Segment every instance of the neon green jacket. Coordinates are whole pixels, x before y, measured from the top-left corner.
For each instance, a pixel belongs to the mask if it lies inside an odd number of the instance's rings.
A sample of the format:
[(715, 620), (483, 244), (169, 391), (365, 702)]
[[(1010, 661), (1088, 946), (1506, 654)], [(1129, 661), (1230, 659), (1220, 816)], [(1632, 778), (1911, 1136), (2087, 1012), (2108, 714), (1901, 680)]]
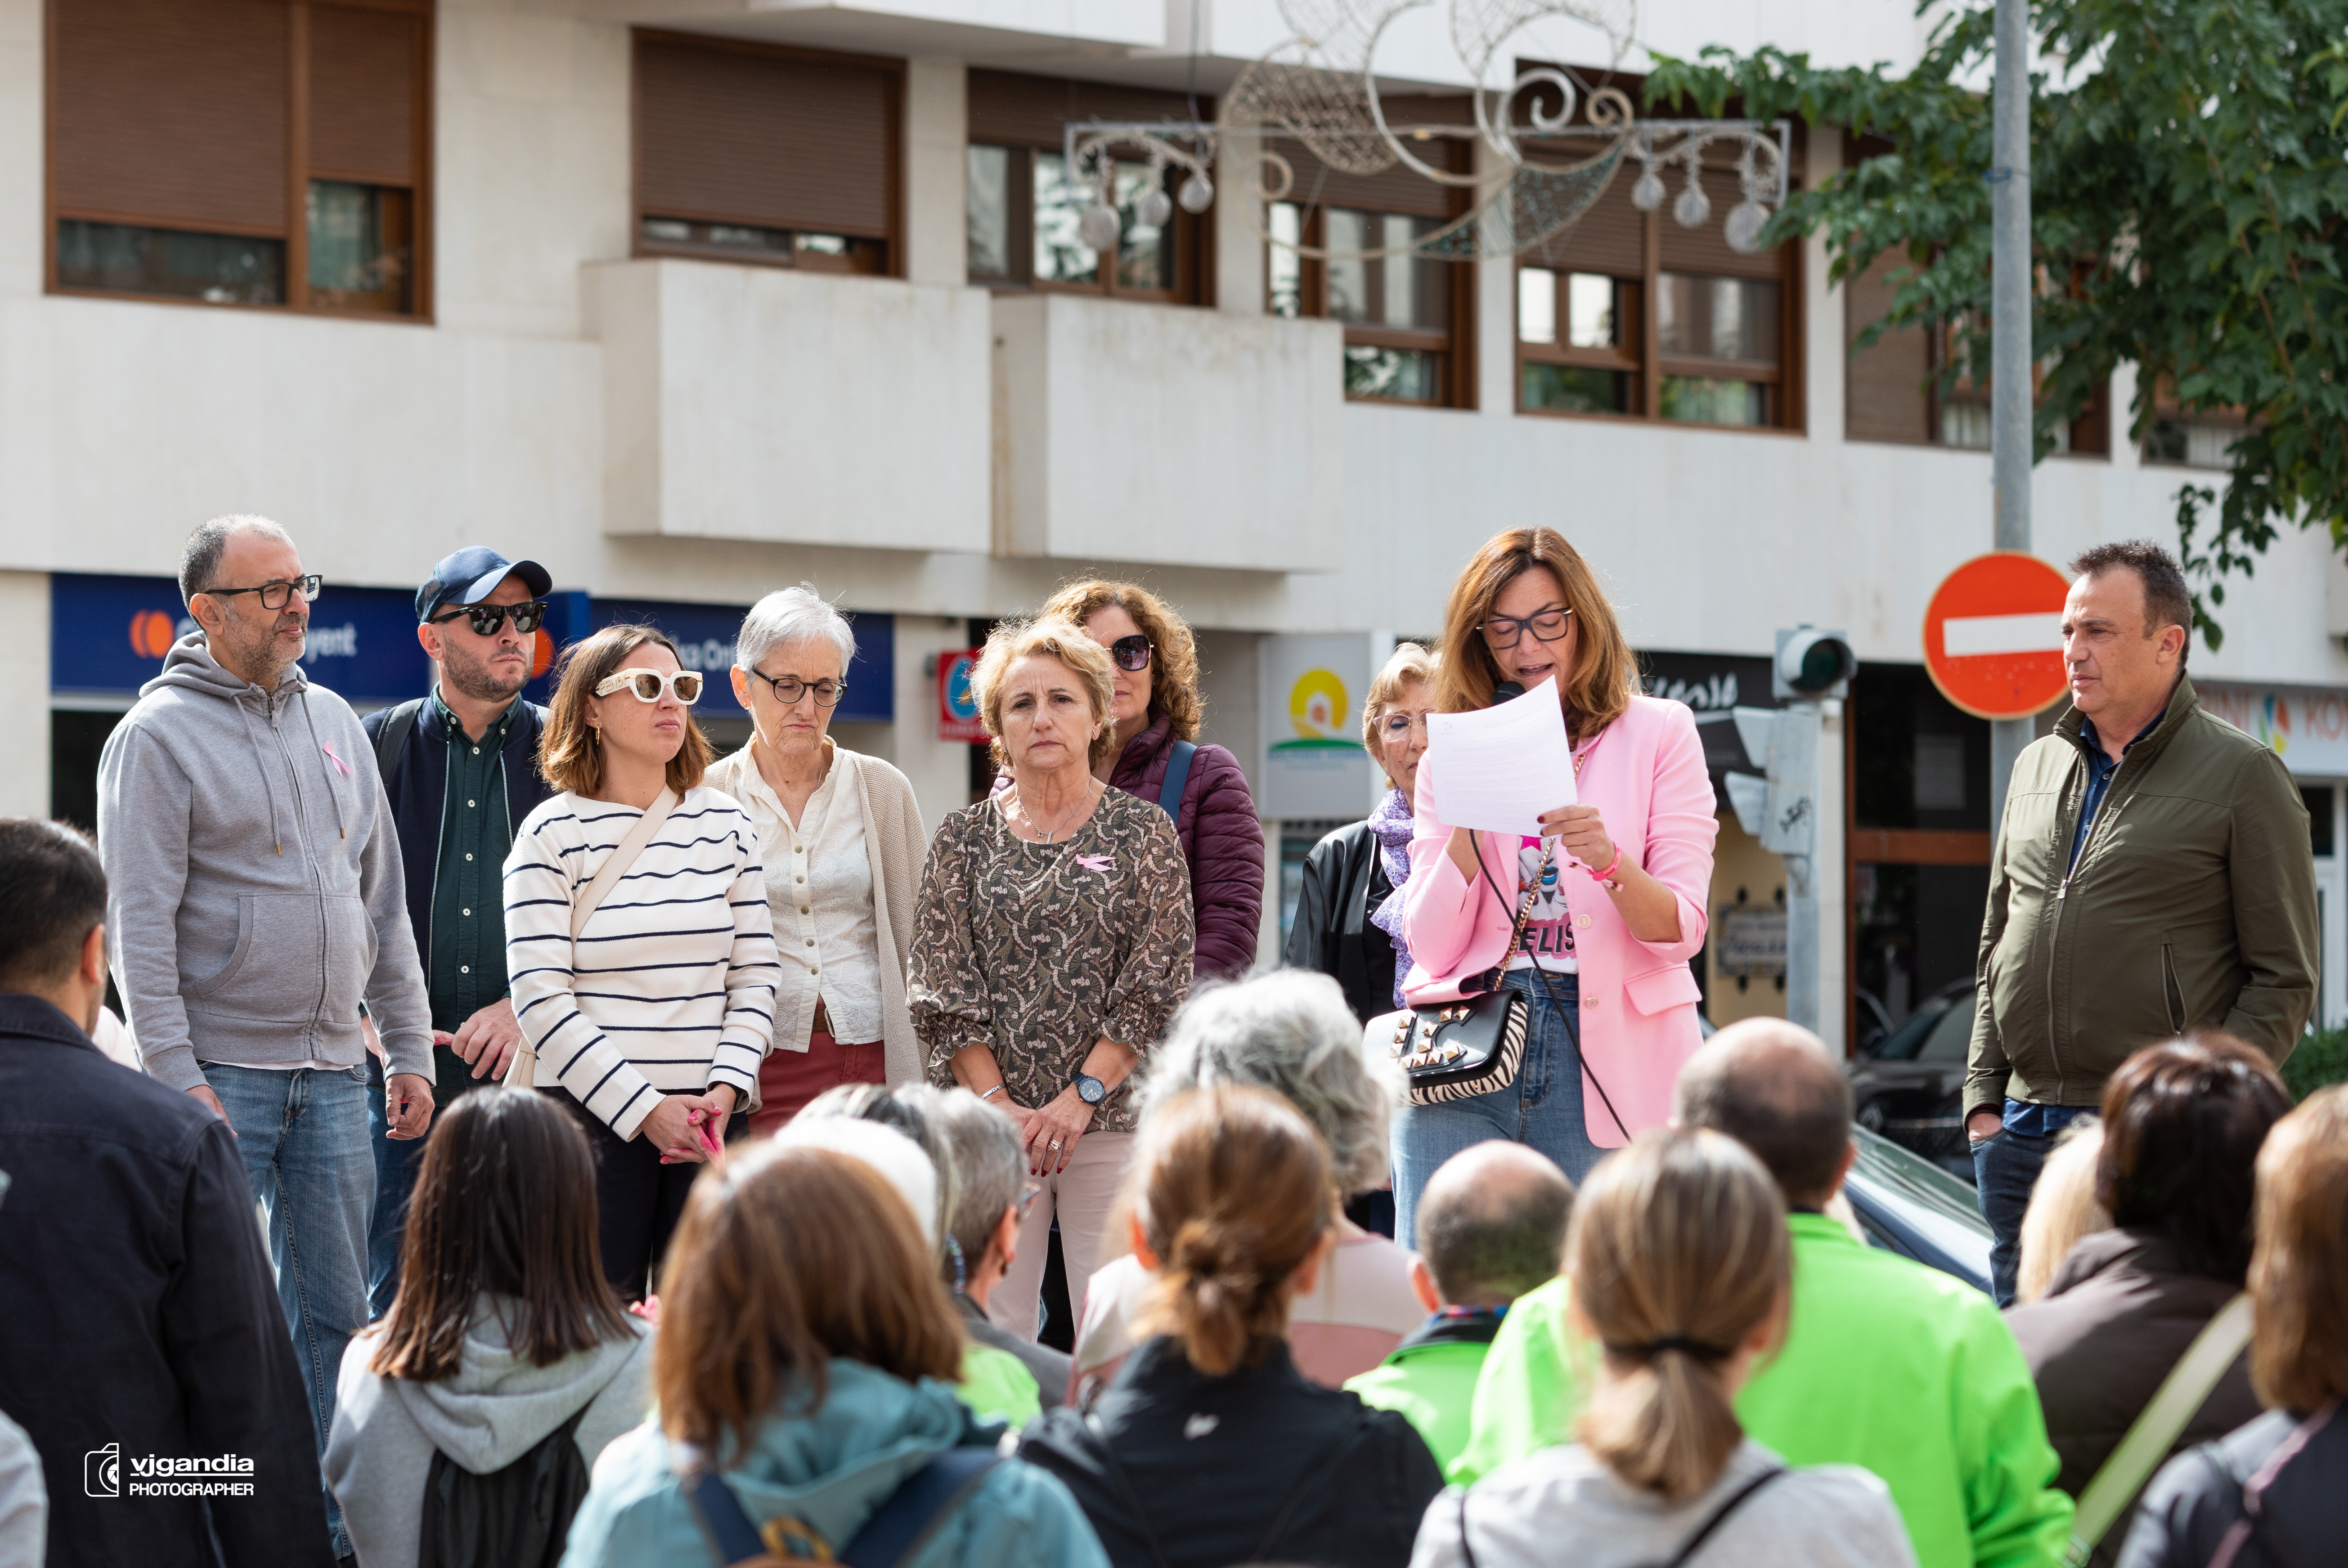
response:
[(975, 1343), (966, 1344), (957, 1396), (982, 1420), (1004, 1419), (1014, 1431), (1022, 1429), (1040, 1413), (1040, 1389), (1035, 1378), (1024, 1363), (1008, 1351)]
[(1380, 1366), (1348, 1380), (1344, 1386), (1370, 1406), (1402, 1413), (1418, 1431), (1439, 1467), (1447, 1471), (1468, 1442), (1471, 1408), (1478, 1375), (1502, 1317), (1496, 1312), (1468, 1317), (1433, 1318), (1397, 1347)]
[[(1885, 1481), (1908, 1526), (1921, 1568), (2034, 1568), (2062, 1562), (2072, 1524), (2072, 1501), (2052, 1485), (2058, 1469), (2026, 1363), (1989, 1298), (1952, 1277), (1862, 1244), (1833, 1218), (1800, 1213), (1790, 1216), (1794, 1258), (1791, 1320), (1784, 1347), (1737, 1396), (1737, 1412), (1749, 1435), (1798, 1466), (1846, 1461), (1865, 1467)], [(1537, 1448), (1566, 1440), (1591, 1368), (1589, 1348), (1567, 1342), (1562, 1277), (1518, 1300), (1508, 1314), (1478, 1382), (1468, 1446), (1448, 1475), (1467, 1481)]]

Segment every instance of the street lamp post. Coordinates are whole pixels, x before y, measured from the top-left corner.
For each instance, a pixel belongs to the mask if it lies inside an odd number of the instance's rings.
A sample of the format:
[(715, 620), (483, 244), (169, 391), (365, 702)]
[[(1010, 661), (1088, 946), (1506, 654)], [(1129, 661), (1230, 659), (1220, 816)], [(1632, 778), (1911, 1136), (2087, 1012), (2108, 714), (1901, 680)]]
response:
[[(2031, 484), (2034, 454), (2032, 319), (2033, 272), (2030, 238), (2029, 131), (2029, 0), (1996, 0), (1994, 31), (1993, 167), (1990, 172), (1993, 200), (1992, 356), (1992, 442), (1994, 518), (1993, 546), (2000, 550), (2029, 551), (2032, 547)], [(2014, 762), (2033, 738), (2034, 722), (2024, 718), (1993, 721), (1991, 798), (1993, 832), (2000, 823)]]

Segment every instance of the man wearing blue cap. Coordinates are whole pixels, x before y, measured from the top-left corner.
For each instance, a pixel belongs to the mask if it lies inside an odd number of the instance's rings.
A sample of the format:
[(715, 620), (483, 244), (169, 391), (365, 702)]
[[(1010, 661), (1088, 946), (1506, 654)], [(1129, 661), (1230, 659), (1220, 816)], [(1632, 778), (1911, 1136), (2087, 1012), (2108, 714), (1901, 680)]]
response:
[[(551, 792), (537, 770), (536, 751), (545, 711), (519, 696), (531, 673), (551, 577), (541, 565), (477, 546), (457, 551), (438, 562), (417, 593), (418, 639), (438, 675), (431, 695), (370, 714), (363, 721), (376, 749), (403, 856), (408, 912), (424, 962), (433, 1029), (436, 1102), (444, 1106), (475, 1084), (499, 1081), (520, 1038), (509, 996), (500, 875), (515, 828)], [(369, 1243), (369, 1300), (376, 1317), (386, 1309), (394, 1290), (405, 1214), (422, 1143), (389, 1139), (378, 1068), (373, 1081), (377, 1194)]]

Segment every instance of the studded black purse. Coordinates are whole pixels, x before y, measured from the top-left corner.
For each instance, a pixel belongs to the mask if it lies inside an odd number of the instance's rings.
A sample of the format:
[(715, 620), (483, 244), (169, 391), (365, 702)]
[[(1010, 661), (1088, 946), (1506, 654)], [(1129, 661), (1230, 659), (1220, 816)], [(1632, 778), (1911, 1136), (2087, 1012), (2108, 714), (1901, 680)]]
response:
[(1523, 1060), (1530, 1012), (1523, 995), (1501, 989), (1511, 960), (1521, 942), (1534, 896), (1554, 854), (1553, 845), (1545, 855), (1540, 873), (1526, 889), (1515, 917), (1509, 945), (1495, 966), (1477, 978), (1483, 987), (1480, 993), (1455, 1001), (1406, 1009), (1372, 1020), (1365, 1030), (1365, 1046), (1390, 1050), (1407, 1077), (1407, 1099), (1411, 1104), (1436, 1105), (1505, 1089), (1515, 1082)]

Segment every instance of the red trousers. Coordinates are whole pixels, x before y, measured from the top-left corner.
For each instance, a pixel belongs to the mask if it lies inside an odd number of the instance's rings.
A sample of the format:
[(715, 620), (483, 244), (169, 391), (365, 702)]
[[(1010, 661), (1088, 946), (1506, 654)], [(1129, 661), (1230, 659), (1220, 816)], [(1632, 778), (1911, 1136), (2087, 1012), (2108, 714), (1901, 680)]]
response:
[(762, 1107), (748, 1118), (749, 1135), (765, 1137), (779, 1130), (824, 1091), (842, 1084), (862, 1082), (879, 1084), (885, 1081), (883, 1045), (880, 1042), (842, 1043), (822, 1029), (811, 1032), (809, 1049), (803, 1053), (778, 1048), (768, 1052), (758, 1073)]

